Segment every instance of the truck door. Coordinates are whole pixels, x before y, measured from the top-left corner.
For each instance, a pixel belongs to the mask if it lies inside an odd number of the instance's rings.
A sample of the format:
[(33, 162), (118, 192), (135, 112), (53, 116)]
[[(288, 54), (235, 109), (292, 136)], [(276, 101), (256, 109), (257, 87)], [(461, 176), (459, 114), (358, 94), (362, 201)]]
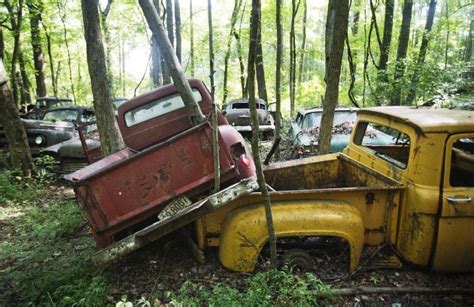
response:
[(436, 248), (433, 260), (433, 269), (441, 271), (474, 271), (474, 153), (474, 133), (466, 133), (449, 136), (446, 147), (443, 184), (442, 185), (442, 207), (439, 216)]

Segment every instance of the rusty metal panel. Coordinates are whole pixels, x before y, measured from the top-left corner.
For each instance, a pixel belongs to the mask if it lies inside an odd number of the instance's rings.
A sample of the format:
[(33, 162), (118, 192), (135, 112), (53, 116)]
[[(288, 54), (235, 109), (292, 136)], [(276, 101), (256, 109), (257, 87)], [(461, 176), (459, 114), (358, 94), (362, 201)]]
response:
[[(174, 137), (169, 141), (156, 145), (141, 152), (133, 154), (131, 150), (125, 150), (112, 155), (66, 177), (75, 183), (76, 194), (87, 214), (99, 245), (105, 245), (109, 243), (106, 238), (147, 218), (161, 210), (163, 205), (177, 196), (184, 195), (191, 197), (206, 189), (210, 188), (213, 183), (213, 168), (211, 138), (211, 127), (206, 123), (191, 129)], [(229, 152), (221, 147), (220, 154), (220, 165), (223, 182), (237, 176), (234, 164)]]

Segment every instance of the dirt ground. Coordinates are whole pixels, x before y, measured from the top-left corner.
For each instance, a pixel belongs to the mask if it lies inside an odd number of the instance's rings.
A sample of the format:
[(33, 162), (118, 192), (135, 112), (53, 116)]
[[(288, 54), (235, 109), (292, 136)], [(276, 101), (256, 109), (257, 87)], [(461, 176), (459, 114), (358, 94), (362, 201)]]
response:
[[(206, 262), (202, 265), (197, 264), (193, 258), (183, 239), (178, 235), (170, 235), (132, 254), (107, 268), (106, 273), (113, 285), (110, 291), (111, 296), (118, 297), (126, 292), (130, 297), (150, 296), (156, 288), (177, 290), (187, 279), (205, 285), (217, 282), (223, 283), (242, 290), (245, 284), (245, 280), (250, 274), (230, 272), (223, 268), (220, 264), (217, 257), (217, 250), (206, 250)], [(348, 288), (361, 286), (378, 287), (397, 287), (464, 288), (472, 288), (474, 284), (474, 273), (460, 274), (442, 274), (421, 270), (407, 266), (396, 269), (370, 269), (368, 265), (361, 268), (355, 275), (345, 276), (340, 269), (346, 267), (342, 263), (346, 258), (347, 254), (343, 254), (338, 257), (322, 257), (311, 272), (324, 281), (328, 282), (335, 288)], [(383, 294), (377, 295), (360, 295), (339, 297), (332, 303), (336, 305), (357, 306), (381, 305), (402, 306), (426, 306), (441, 305), (474, 306), (474, 296), (453, 295)], [(266, 269), (261, 264), (258, 270)]]

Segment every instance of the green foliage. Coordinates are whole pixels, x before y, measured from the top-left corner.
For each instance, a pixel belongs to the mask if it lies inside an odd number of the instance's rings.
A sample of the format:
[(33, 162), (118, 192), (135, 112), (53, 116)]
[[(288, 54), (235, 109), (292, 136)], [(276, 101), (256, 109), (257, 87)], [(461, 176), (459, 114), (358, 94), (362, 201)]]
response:
[(37, 172), (34, 179), (41, 184), (51, 184), (59, 179), (58, 172), (60, 168), (59, 163), (56, 159), (48, 155), (44, 155), (46, 156), (42, 156), (34, 158), (34, 162), (37, 168)]
[(184, 282), (178, 291), (164, 291), (160, 290), (158, 294), (164, 295), (175, 306), (199, 306), (203, 305), (214, 306), (284, 306), (288, 305), (305, 306), (323, 305), (330, 297), (330, 286), (323, 283), (313, 275), (308, 273), (301, 277), (295, 275), (287, 271), (271, 270), (264, 272), (260, 272), (249, 278), (248, 278), (246, 286), (242, 291), (220, 283), (214, 284), (209, 287), (189, 281)]
[[(3, 234), (0, 249), (0, 263), (4, 265), (0, 280), (2, 287), (0, 295), (0, 301), (8, 302), (12, 305), (51, 305), (68, 306), (72, 305), (87, 306), (101, 306), (105, 303), (107, 283), (104, 277), (96, 272), (90, 258), (93, 251), (93, 241), (87, 236), (81, 234), (85, 221), (83, 214), (75, 203), (70, 200), (65, 200), (57, 196), (46, 195), (42, 190), (44, 185), (33, 182), (25, 185), (22, 180), (12, 180), (11, 174), (7, 172), (0, 172), (0, 188), (8, 192), (1, 197), (9, 200), (10, 206), (2, 211)], [(14, 194), (21, 188), (26, 192)], [(44, 203), (40, 199), (47, 199)]]

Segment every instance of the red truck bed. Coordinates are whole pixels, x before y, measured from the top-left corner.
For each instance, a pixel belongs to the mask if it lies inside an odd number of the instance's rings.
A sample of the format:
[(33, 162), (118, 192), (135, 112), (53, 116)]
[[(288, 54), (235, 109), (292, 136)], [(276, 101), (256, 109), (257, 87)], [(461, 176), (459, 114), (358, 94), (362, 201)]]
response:
[[(165, 141), (147, 148), (139, 152), (135, 152), (130, 149), (124, 149), (65, 177), (74, 183), (74, 189), (79, 200), (88, 217), (97, 244), (102, 247), (112, 243), (114, 236), (124, 229), (128, 229), (149, 218), (154, 216), (163, 209), (165, 204), (178, 197), (184, 195), (191, 198), (209, 190), (212, 186), (214, 174), (212, 157), (211, 128), (207, 122), (180, 133)], [(236, 160), (225, 146), (220, 145), (220, 156), (221, 181), (225, 182), (240, 176), (234, 163)], [(224, 144), (220, 133), (220, 143)]]

